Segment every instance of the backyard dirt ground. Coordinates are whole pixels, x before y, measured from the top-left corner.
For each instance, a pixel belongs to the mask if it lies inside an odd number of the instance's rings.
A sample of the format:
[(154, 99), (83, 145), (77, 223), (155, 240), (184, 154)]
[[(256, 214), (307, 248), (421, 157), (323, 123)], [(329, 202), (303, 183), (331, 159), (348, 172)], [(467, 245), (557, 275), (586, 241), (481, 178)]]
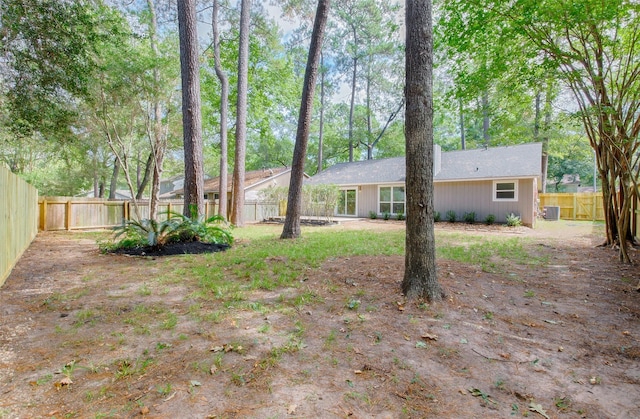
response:
[[(547, 222), (534, 229), (437, 224), (437, 231), (456, 229), (461, 233), (519, 237), (538, 264), (516, 264), (494, 271), (439, 258), (439, 279), (448, 294), (444, 302), (432, 305), (406, 301), (399, 293), (404, 261), (402, 256), (348, 257), (329, 259), (320, 268), (303, 271), (294, 287), (249, 292), (235, 300), (198, 299), (198, 281), (189, 277), (189, 266), (206, 255), (174, 256), (154, 259), (100, 254), (95, 240), (82, 233), (40, 233), (0, 289), (0, 418), (133, 418), (410, 418), (640, 418), (640, 294), (636, 289), (640, 276), (638, 265), (619, 265), (616, 250), (599, 247), (603, 231), (589, 223)], [(404, 223), (364, 220), (327, 228), (403, 229)], [(268, 257), (266, 263), (276, 265), (287, 261)]]

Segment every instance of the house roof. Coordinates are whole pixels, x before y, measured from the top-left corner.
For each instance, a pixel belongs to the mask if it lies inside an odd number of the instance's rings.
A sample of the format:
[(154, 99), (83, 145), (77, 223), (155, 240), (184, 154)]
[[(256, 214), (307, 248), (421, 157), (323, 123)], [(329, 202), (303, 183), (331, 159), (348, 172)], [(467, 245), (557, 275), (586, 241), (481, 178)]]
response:
[[(435, 169), (434, 182), (445, 181), (480, 180), (502, 178), (529, 178), (541, 176), (541, 167), (542, 145), (538, 143), (528, 143), (519, 145), (445, 152), (441, 153), (440, 167)], [(376, 160), (370, 160), (348, 163), (339, 163), (312, 177), (308, 182), (314, 184), (326, 184), (349, 185), (393, 183), (405, 183), (406, 175), (405, 157), (398, 157)]]
[[(268, 181), (273, 178), (291, 171), (291, 168), (283, 167), (271, 168), (245, 172), (245, 190), (246, 190), (258, 184)], [(214, 178), (206, 179), (204, 182), (204, 193), (217, 193), (220, 189), (220, 180), (219, 176)], [(228, 191), (231, 191), (233, 179), (233, 174), (229, 172), (227, 183), (227, 187)], [(175, 194), (180, 194), (184, 193), (184, 188), (172, 192)]]

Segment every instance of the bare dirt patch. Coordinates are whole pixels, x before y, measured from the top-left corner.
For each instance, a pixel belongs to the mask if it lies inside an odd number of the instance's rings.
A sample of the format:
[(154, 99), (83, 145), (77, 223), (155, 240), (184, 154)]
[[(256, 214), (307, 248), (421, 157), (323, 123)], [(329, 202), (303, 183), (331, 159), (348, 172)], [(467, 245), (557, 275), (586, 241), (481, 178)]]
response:
[[(249, 293), (242, 301), (201, 301), (194, 295), (199, 288), (190, 277), (190, 265), (202, 255), (150, 259), (100, 254), (94, 241), (73, 233), (40, 233), (0, 291), (0, 417), (133, 417), (141, 415), (158, 418), (249, 417), (341, 417), (544, 418), (633, 418), (640, 412), (640, 295), (635, 291), (640, 275), (637, 265), (619, 265), (616, 251), (597, 247), (602, 236), (589, 225), (577, 223), (541, 224), (537, 230), (438, 223), (436, 230), (458, 230), (462, 234), (512, 235), (525, 238), (528, 251), (546, 262), (535, 265), (516, 265), (494, 273), (448, 260), (438, 260), (440, 280), (449, 295), (445, 302), (433, 305), (405, 301), (399, 293), (404, 261), (401, 256), (335, 258), (302, 273), (297, 287)], [(328, 228), (404, 229), (404, 223), (365, 220)], [(284, 263), (274, 257), (265, 263)]]

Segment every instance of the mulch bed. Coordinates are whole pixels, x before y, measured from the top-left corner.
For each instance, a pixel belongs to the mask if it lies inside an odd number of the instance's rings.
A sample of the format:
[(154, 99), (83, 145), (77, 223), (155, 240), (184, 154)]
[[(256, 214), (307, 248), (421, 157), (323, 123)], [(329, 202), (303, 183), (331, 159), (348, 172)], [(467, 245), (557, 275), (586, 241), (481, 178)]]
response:
[(158, 256), (166, 256), (188, 254), (197, 254), (218, 252), (227, 250), (230, 246), (226, 244), (214, 244), (197, 241), (191, 241), (189, 242), (180, 242), (167, 244), (159, 247), (157, 246), (150, 246), (116, 250), (112, 253), (118, 254), (122, 254), (134, 256), (149, 256), (153, 257)]

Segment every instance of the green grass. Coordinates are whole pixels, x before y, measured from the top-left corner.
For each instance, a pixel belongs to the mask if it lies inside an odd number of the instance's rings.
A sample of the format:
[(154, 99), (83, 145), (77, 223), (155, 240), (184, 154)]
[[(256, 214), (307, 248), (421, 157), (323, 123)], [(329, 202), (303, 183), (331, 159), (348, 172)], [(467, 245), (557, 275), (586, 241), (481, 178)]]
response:
[(522, 265), (547, 263), (545, 259), (533, 256), (527, 251), (524, 240), (520, 238), (487, 237), (456, 233), (439, 232), (436, 238), (436, 251), (439, 258), (452, 260), (467, 264), (480, 266), (486, 272), (501, 272), (513, 263)]
[[(237, 242), (233, 248), (225, 252), (207, 255), (197, 261), (189, 269), (179, 268), (186, 270), (185, 275), (197, 278), (200, 286), (210, 297), (225, 299), (237, 292), (259, 289), (269, 291), (290, 286), (303, 275), (308, 268), (317, 268), (326, 260), (332, 257), (364, 255), (399, 255), (404, 253), (404, 231), (380, 233), (368, 231), (303, 231), (303, 237), (295, 240), (279, 240), (280, 229), (276, 230), (271, 226), (253, 226), (249, 228), (235, 230)], [(243, 281), (229, 281), (229, 274)]]
[[(282, 226), (258, 225), (234, 230), (236, 241), (232, 248), (224, 252), (194, 256), (189, 264), (179, 264), (165, 273), (165, 281), (169, 278), (179, 278), (183, 281), (191, 281), (199, 286), (190, 296), (197, 300), (215, 301), (227, 310), (246, 308), (252, 304), (249, 292), (257, 290), (270, 291), (291, 287), (298, 288), (308, 270), (317, 268), (330, 259), (340, 257), (389, 255), (403, 255), (405, 247), (405, 234), (403, 230), (383, 232), (312, 228), (303, 228), (302, 238), (292, 240), (283, 240), (279, 238)], [(515, 237), (489, 237), (460, 233), (436, 232), (436, 245), (438, 258), (479, 266), (486, 271), (503, 272), (512, 264), (543, 264), (547, 261), (527, 252), (526, 239)], [(293, 304), (298, 307), (305, 304), (315, 302), (314, 296), (301, 294)]]

